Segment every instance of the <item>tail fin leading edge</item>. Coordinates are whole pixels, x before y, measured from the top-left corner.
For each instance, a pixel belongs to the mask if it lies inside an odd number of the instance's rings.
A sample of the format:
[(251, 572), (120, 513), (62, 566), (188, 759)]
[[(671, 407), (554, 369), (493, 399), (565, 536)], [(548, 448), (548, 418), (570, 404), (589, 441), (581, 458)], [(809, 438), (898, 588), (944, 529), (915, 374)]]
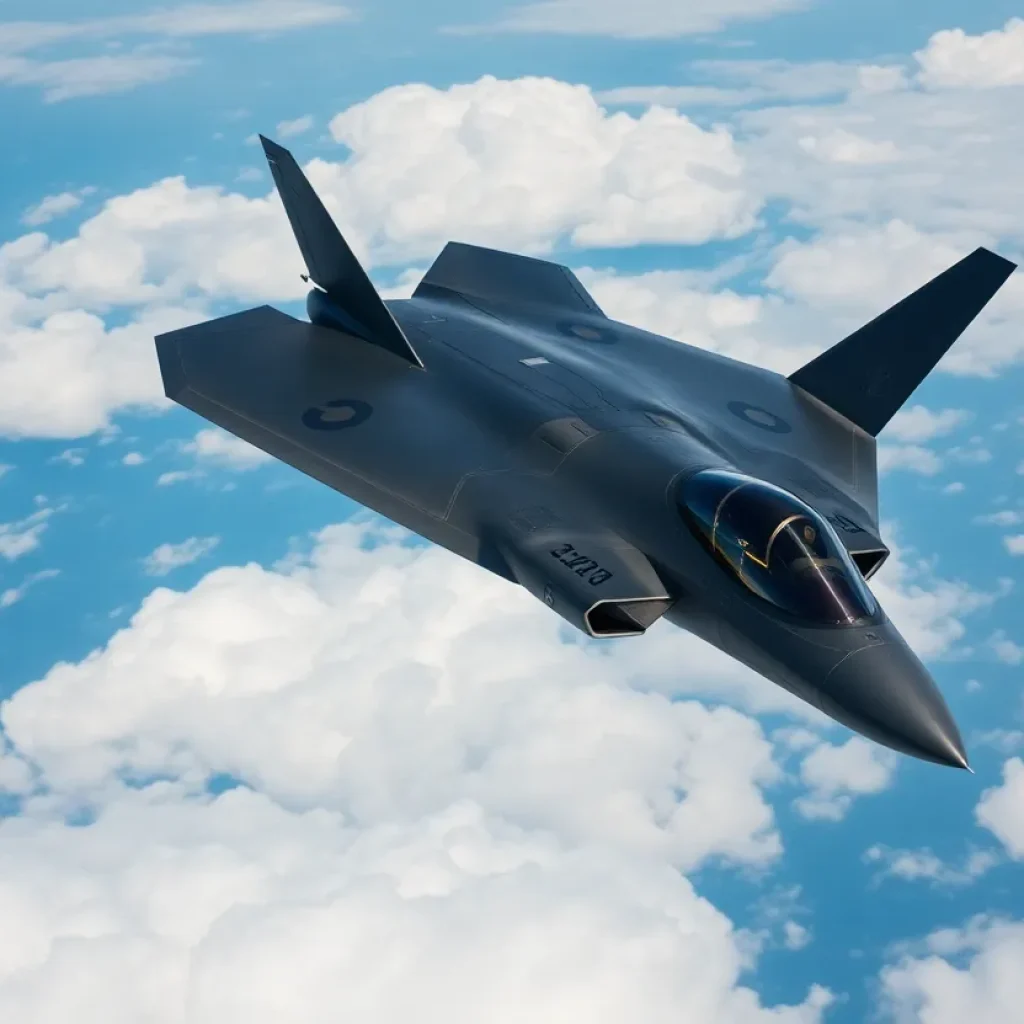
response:
[(306, 177), (289, 151), (261, 135), (260, 139), (277, 188), (312, 281), (346, 314), (346, 322), (353, 321), (352, 332), (422, 368), (423, 363), (377, 292)]
[(1015, 269), (1015, 264), (982, 247), (978, 249), (791, 375), (788, 380), (876, 437)]

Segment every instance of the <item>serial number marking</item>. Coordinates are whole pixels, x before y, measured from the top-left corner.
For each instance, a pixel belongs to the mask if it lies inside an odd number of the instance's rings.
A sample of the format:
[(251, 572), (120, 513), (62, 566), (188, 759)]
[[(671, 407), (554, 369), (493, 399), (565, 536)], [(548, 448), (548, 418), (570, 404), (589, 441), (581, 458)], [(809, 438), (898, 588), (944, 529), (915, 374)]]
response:
[(851, 519), (841, 514), (837, 513), (826, 517), (833, 525), (848, 533), (864, 533), (864, 529)]
[(598, 562), (578, 552), (571, 543), (565, 543), (550, 551), (551, 556), (558, 559), (561, 563), (581, 577), (587, 580), (590, 585), (595, 586), (602, 584), (612, 577), (613, 573), (600, 566)]

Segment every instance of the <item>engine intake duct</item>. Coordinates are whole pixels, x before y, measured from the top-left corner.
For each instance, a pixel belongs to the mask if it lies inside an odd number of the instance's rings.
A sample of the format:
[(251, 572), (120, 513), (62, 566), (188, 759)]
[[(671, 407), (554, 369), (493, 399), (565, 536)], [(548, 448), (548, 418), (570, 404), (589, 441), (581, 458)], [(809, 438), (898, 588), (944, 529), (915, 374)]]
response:
[(560, 523), (518, 538), (499, 541), (498, 547), (514, 577), (522, 586), (587, 635), (601, 638), (641, 635), (670, 608), (673, 601), (651, 564), (642, 553), (608, 530), (571, 531)]

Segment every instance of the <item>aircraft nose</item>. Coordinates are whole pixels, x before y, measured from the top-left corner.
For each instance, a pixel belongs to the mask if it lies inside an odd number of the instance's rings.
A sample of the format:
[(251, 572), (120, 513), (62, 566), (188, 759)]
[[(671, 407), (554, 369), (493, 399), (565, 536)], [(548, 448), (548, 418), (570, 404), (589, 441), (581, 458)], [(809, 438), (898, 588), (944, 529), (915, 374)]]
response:
[(850, 727), (891, 748), (931, 762), (970, 770), (960, 733), (942, 695), (925, 667), (904, 643), (891, 642), (860, 649), (847, 657), (830, 673), (822, 689), (826, 712)]

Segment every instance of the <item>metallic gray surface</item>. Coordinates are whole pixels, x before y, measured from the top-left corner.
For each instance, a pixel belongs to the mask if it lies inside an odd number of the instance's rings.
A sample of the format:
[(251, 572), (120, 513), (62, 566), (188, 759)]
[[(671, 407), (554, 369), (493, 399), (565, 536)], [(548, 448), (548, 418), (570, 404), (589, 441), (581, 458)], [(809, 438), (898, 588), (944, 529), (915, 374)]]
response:
[[(638, 635), (662, 616), (708, 641), (851, 728), (885, 745), (926, 760), (967, 767), (961, 737), (935, 683), (883, 613), (859, 625), (833, 628), (795, 621), (746, 589), (720, 565), (687, 527), (678, 504), (681, 481), (702, 468), (726, 468), (776, 483), (825, 516), (868, 576), (888, 553), (879, 535), (875, 439), (870, 433), (780, 375), (607, 319), (571, 272), (551, 263), (450, 242), (410, 300), (379, 302), (335, 231), (315, 236), (322, 214), (308, 205), (312, 191), (288, 152), (268, 142), (276, 183), (289, 200), (289, 217), (324, 284), (310, 300), (311, 324), (264, 306), (155, 339), (167, 396), (358, 502), (524, 588), (592, 637)], [(810, 375), (822, 394), (828, 381), (826, 359)], [(1003, 274), (1005, 261), (985, 258), (983, 266)], [(883, 415), (859, 400), (858, 413)]]

